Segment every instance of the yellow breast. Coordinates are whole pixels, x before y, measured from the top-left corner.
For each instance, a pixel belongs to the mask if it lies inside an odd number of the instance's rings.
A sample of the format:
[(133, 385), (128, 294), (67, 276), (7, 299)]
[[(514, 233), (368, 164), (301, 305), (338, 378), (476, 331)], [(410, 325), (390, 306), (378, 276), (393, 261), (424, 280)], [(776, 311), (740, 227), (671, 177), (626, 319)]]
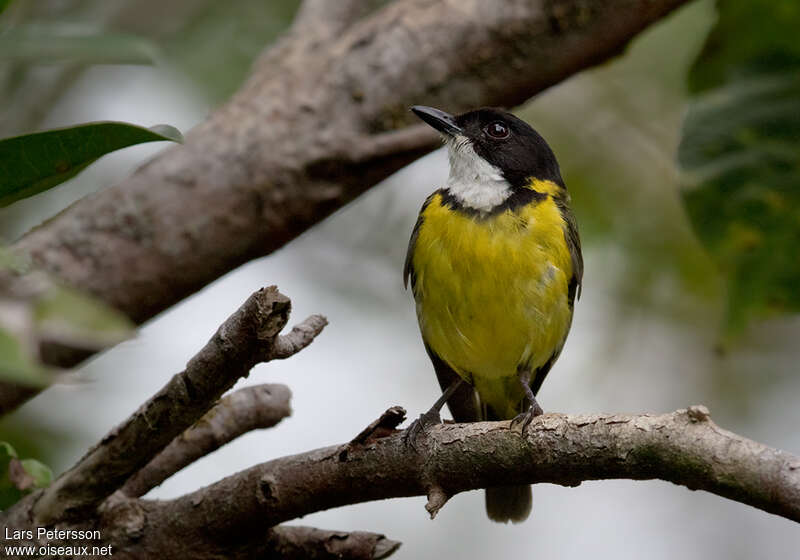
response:
[[(560, 350), (570, 325), (572, 312), (568, 299), (568, 283), (572, 273), (572, 262), (564, 234), (564, 221), (551, 195), (520, 208), (485, 217), (455, 210), (444, 203), (441, 194), (435, 194), (423, 211), (416, 241), (410, 256), (414, 274), (414, 292), (420, 326), (424, 340), (453, 370), (473, 384), (482, 401), (490, 406), (500, 418), (510, 418), (519, 411), (523, 393), (517, 380), (518, 367), (528, 368), (533, 372)], [(538, 191), (552, 194), (555, 184), (538, 182), (531, 185)]]

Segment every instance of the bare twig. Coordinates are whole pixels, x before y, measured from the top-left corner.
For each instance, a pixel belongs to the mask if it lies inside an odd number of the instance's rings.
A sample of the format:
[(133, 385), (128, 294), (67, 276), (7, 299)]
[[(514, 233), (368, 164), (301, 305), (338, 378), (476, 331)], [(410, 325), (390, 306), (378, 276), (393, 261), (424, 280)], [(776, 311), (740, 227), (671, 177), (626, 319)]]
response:
[(324, 316), (318, 315), (312, 315), (299, 324), (293, 327), (291, 331), (287, 334), (278, 336), (273, 345), (271, 350), (270, 359), (285, 359), (297, 353), (309, 345), (327, 324), (327, 320)]
[[(185, 145), (166, 151), (121, 183), (82, 200), (22, 238), (14, 249), (30, 254), (39, 265), (70, 283), (94, 294), (140, 323), (244, 262), (272, 252), (385, 177), (434, 148), (438, 141), (422, 128), (392, 133), (411, 122), (407, 107), (418, 102), (437, 105), (455, 112), (483, 104), (514, 106), (576, 72), (617, 54), (634, 35), (688, 0), (489, 0), (463, 3), (397, 0), (360, 19), (348, 16), (334, 21), (357, 21), (327, 39), (323, 48), (308, 47), (319, 40), (319, 34), (291, 32), (260, 58), (249, 80), (227, 104), (187, 135)], [(305, 21), (321, 21), (314, 11), (342, 10), (345, 14), (360, 14), (366, 0), (307, 3)], [(0, 413), (13, 409), (27, 395), (0, 393)], [(53, 358), (56, 366), (72, 366), (80, 356), (61, 353)]]
[(121, 491), (130, 497), (140, 497), (183, 468), (214, 451), (240, 436), (254, 430), (272, 427), (291, 414), (290, 401), (291, 392), (285, 385), (275, 384), (265, 384), (242, 388), (226, 396), (197, 422), (172, 441), (169, 445), (143, 468), (127, 481)]
[(388, 409), (377, 419), (371, 423), (354, 438), (348, 445), (364, 445), (373, 440), (382, 438), (392, 434), (397, 426), (405, 420), (406, 412), (403, 407), (395, 406)]
[[(89, 513), (128, 479), (148, 463), (176, 437), (208, 411), (215, 401), (239, 379), (247, 376), (251, 368), (258, 363), (272, 359), (278, 334), (288, 321), (291, 302), (273, 286), (256, 292), (232, 315), (225, 321), (204, 348), (188, 362), (186, 369), (172, 378), (161, 390), (122, 424), (113, 430), (72, 468), (57, 479), (37, 497), (33, 512), (38, 521), (45, 524)], [(311, 338), (322, 329), (325, 319), (314, 316), (305, 322), (317, 326), (307, 331)], [(289, 355), (284, 349), (279, 357)], [(292, 347), (299, 349), (304, 345), (299, 344)], [(291, 343), (283, 342), (283, 349)]]
[(406, 416), (406, 410), (399, 406), (395, 406), (386, 410), (379, 418), (372, 422), (354, 438), (349, 442), (341, 447), (337, 452), (340, 461), (345, 461), (351, 449), (366, 445), (378, 439), (388, 436), (395, 432), (396, 427), (404, 421)]

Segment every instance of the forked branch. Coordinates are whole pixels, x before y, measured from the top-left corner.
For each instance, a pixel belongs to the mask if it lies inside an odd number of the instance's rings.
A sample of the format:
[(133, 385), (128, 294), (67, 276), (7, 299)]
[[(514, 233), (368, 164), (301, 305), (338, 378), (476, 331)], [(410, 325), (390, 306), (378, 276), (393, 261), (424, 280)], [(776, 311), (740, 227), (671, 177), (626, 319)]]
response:
[(307, 346), (328, 322), (322, 316), (311, 316), (285, 336), (278, 335), (288, 321), (291, 302), (273, 286), (256, 292), (232, 315), (225, 321), (204, 348), (188, 362), (186, 369), (172, 378), (158, 393), (140, 407), (131, 417), (109, 433), (73, 467), (34, 497), (33, 516), (42, 524), (88, 515), (104, 500), (147, 464), (180, 434), (204, 415), (223, 394), (258, 363), (285, 358)]

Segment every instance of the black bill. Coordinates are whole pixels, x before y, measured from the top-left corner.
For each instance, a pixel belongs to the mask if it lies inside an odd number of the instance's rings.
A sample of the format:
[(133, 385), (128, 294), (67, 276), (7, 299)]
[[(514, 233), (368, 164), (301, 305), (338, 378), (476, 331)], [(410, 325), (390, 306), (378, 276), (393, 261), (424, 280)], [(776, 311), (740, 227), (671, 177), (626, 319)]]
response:
[(443, 111), (427, 106), (412, 106), (411, 111), (428, 124), (438, 131), (449, 136), (453, 136), (461, 133), (462, 129), (457, 125), (453, 116)]

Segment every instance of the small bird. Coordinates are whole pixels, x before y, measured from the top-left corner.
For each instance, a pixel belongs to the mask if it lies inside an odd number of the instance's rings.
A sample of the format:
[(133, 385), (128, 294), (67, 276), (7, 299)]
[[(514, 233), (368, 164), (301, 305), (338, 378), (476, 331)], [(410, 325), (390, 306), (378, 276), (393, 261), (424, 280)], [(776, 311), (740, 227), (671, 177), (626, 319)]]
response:
[[(561, 352), (571, 324), (575, 299), (580, 295), (583, 267), (579, 235), (557, 160), (545, 140), (527, 123), (506, 111), (484, 107), (456, 116), (431, 107), (415, 106), (410, 110), (442, 135), (448, 148), (450, 171), (446, 184), (426, 199), (412, 233), (404, 269), (404, 285), (411, 284), (422, 338), (443, 392), (434, 406), (410, 427), (406, 434), (412, 445), (421, 432), (440, 421), (439, 411), (446, 401), (456, 422), (512, 419), (512, 425), (522, 424), (523, 433), (533, 418), (543, 412), (535, 397), (541, 384)], [(489, 518), (499, 522), (521, 522), (529, 516), (532, 501), (530, 485), (487, 487), (486, 507)]]

